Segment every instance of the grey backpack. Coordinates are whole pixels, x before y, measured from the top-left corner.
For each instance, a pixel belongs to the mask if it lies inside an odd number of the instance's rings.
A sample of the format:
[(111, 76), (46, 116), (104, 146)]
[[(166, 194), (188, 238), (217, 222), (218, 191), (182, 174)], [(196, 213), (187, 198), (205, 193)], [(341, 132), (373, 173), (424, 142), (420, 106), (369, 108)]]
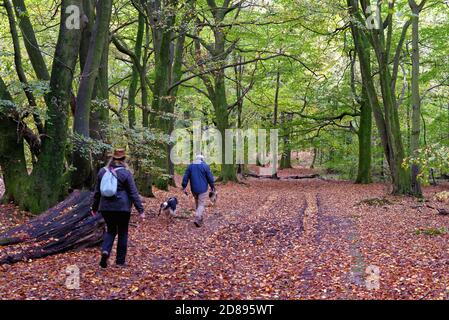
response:
[(124, 169), (121, 167), (119, 167), (115, 169), (113, 168), (103, 167), (106, 171), (101, 180), (100, 189), (101, 195), (104, 197), (112, 197), (116, 195), (117, 191), (118, 181), (116, 172), (121, 169)]

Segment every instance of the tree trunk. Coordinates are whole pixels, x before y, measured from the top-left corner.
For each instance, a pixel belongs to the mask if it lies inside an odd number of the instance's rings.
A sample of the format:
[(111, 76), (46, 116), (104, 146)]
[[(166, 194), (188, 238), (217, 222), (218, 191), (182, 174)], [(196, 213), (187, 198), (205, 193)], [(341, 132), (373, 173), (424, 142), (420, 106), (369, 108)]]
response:
[[(92, 100), (95, 100), (95, 107), (91, 110), (89, 127), (90, 137), (91, 138), (98, 142), (108, 143), (109, 141), (106, 128), (109, 122), (109, 112), (108, 108), (109, 100), (108, 73), (109, 51), (109, 38), (106, 36), (104, 43), (104, 47), (101, 64), (99, 68), (99, 73), (96, 80), (94, 92)], [(93, 171), (90, 175), (87, 186), (93, 187), (95, 183), (96, 174), (100, 168), (104, 166), (108, 160), (107, 150), (103, 150), (103, 152), (93, 155), (92, 160), (93, 160), (92, 165)]]
[[(222, 161), (220, 179), (223, 182), (233, 181), (237, 181), (237, 176), (235, 167), (234, 163), (226, 163), (226, 143), (224, 142), (226, 134), (226, 129), (229, 129), (229, 114), (227, 108), (226, 90), (224, 78), (224, 70), (219, 70), (215, 76), (215, 83), (214, 81), (215, 92), (213, 104), (215, 112), (216, 121), (218, 130), (223, 137), (222, 150)], [(230, 150), (230, 152), (234, 152), (234, 150)]]
[(66, 9), (69, 5), (81, 6), (81, 0), (63, 0), (61, 8), (61, 21), (58, 40), (56, 47), (50, 83), (50, 91), (46, 96), (47, 111), (46, 134), (42, 143), (42, 151), (38, 161), (33, 171), (29, 185), (22, 186), (27, 189), (27, 196), (20, 201), (21, 208), (36, 213), (40, 213), (56, 203), (64, 196), (67, 189), (67, 181), (65, 175), (65, 158), (67, 143), (68, 119), (72, 81), (78, 55), (81, 36), (81, 31), (76, 29), (67, 29), (64, 22), (67, 16)]
[[(413, 13), (412, 20), (412, 73), (411, 82), (412, 100), (411, 98), (412, 106), (412, 119), (411, 130), (410, 149), (412, 156), (416, 156), (420, 146), (421, 107), (421, 101), (419, 89), (420, 58), (419, 51), (419, 19), (420, 9), (414, 0), (408, 0)], [(418, 166), (413, 162), (411, 169), (412, 189), (412, 193), (417, 196), (422, 196), (422, 192), (420, 183), (418, 177), (420, 170)]]
[[(173, 26), (174, 20), (174, 16), (173, 19), (168, 19), (167, 23), (167, 27), (160, 31), (162, 34), (160, 50), (156, 55), (154, 92), (152, 106), (152, 111), (155, 112), (152, 123), (162, 134), (170, 134), (171, 120), (167, 118), (172, 116), (167, 114), (170, 112), (170, 97), (168, 95), (168, 91), (170, 83), (172, 60), (172, 35), (171, 26)], [(156, 166), (162, 169), (165, 175), (169, 173), (169, 164), (168, 143), (161, 143), (156, 146), (160, 151), (160, 155), (155, 160)], [(168, 190), (169, 180), (168, 178), (159, 175), (155, 177), (153, 182), (156, 187), (163, 190)]]
[(94, 86), (98, 76), (103, 54), (105, 47), (104, 42), (108, 37), (109, 25), (112, 9), (112, 0), (101, 0), (97, 2), (96, 11), (96, 19), (85, 63), (81, 77), (77, 96), (75, 117), (74, 122), (74, 132), (76, 136), (75, 149), (73, 153), (73, 164), (76, 169), (72, 174), (72, 187), (77, 189), (87, 187), (91, 187), (91, 155), (86, 153), (83, 149), (86, 145), (84, 140), (90, 136), (90, 126), (91, 100), (93, 96)]
[[(410, 171), (401, 165), (405, 157), (400, 128), (399, 118), (394, 91), (396, 75), (391, 78), (389, 54), (391, 42), (384, 39), (383, 28), (379, 31), (375, 30), (366, 30), (359, 27), (357, 23), (351, 22), (351, 28), (355, 45), (359, 58), (363, 84), (365, 88), (371, 107), (372, 107), (384, 150), (385, 155), (390, 168), (394, 194), (409, 195), (412, 193), (411, 186)], [(371, 43), (375, 53), (379, 71), (379, 75), (383, 106), (383, 110), (381, 109), (375, 88), (371, 72), (368, 35), (371, 39)], [(347, 0), (349, 11), (353, 19), (362, 20), (356, 0)], [(387, 28), (390, 33), (392, 26), (390, 20)], [(399, 40), (398, 50), (403, 42)], [(389, 14), (392, 18), (392, 9)], [(389, 2), (390, 6), (395, 4)]]
[[(148, 114), (147, 110), (148, 102), (148, 94), (147, 90), (148, 86), (145, 81), (146, 71), (146, 62), (142, 60), (142, 54), (146, 58), (146, 49), (142, 51), (143, 44), (143, 40), (145, 33), (145, 16), (141, 13), (139, 13), (137, 34), (134, 49), (134, 54), (137, 61), (134, 61), (131, 81), (128, 92), (128, 125), (131, 129), (135, 129), (136, 125), (136, 99), (138, 85), (141, 89), (142, 119), (142, 124), (146, 129), (148, 126)], [(151, 175), (147, 173), (144, 169), (140, 167), (139, 159), (135, 157), (132, 161), (132, 165), (135, 171), (135, 175), (136, 185), (141, 195), (148, 197), (153, 197)], [(130, 154), (136, 154), (138, 148), (130, 144)], [(142, 62), (140, 69), (137, 64)]]
[[(170, 86), (177, 82), (181, 79), (182, 75), (182, 70), (184, 55), (184, 47), (188, 25), (191, 18), (191, 12), (188, 11), (183, 17), (181, 24), (180, 29), (177, 40), (175, 44), (174, 51), (173, 65), (172, 65), (170, 81)], [(172, 186), (176, 186), (174, 178), (174, 165), (170, 158), (171, 151), (174, 145), (170, 143), (167, 145), (168, 163), (168, 172), (170, 176), (168, 182)], [(168, 102), (168, 113), (174, 114), (177, 95), (178, 90), (178, 86), (165, 94), (171, 98)], [(172, 117), (170, 117), (169, 122), (169, 134), (174, 130), (175, 123), (175, 119)], [(193, 10), (192, 6), (194, 1), (188, 1), (188, 10)]]
[(358, 133), (359, 145), (359, 155), (358, 172), (356, 180), (356, 183), (363, 184), (368, 184), (372, 182), (371, 173), (371, 164), (372, 158), (371, 149), (372, 151), (371, 144), (372, 118), (372, 112), (366, 92), (366, 88), (362, 88), (362, 94), (360, 104), (360, 125)]
[[(5, 193), (2, 198), (3, 202), (12, 202), (19, 203), (26, 195), (26, 191), (23, 187), (26, 183), (28, 178), (23, 141), (19, 135), (18, 128), (18, 124), (10, 115), (10, 109), (13, 108), (12, 103), (12, 98), (7, 89), (6, 85), (0, 76), (0, 166), (2, 170), (5, 187)], [(7, 101), (12, 104), (9, 106)]]
[[(136, 103), (137, 87), (139, 83), (139, 71), (137, 66), (133, 65), (132, 75), (130, 84), (128, 92), (128, 124), (131, 129), (135, 128), (136, 122)], [(139, 62), (141, 61), (142, 53), (142, 49), (143, 39), (145, 28), (145, 18), (143, 14), (139, 12), (138, 22), (138, 26), (135, 45), (134, 49), (134, 53), (136, 57)]]
[(312, 162), (310, 166), (310, 169), (314, 169), (315, 167), (318, 154), (319, 151), (317, 147), (314, 147), (313, 150), (313, 158)]
[[(208, 96), (214, 108), (215, 117), (217, 128), (223, 139), (222, 148), (221, 171), (219, 179), (224, 182), (233, 181), (237, 181), (237, 176), (234, 161), (231, 163), (226, 163), (226, 150), (225, 135), (226, 129), (229, 129), (229, 116), (226, 92), (225, 73), (225, 69), (220, 69), (210, 74), (213, 76), (213, 84), (208, 76), (201, 77), (208, 91)], [(203, 41), (202, 43), (206, 48), (214, 63), (219, 66), (225, 66), (227, 57), (232, 53), (232, 47), (226, 48), (226, 39), (222, 24), (227, 14), (234, 10), (229, 10), (231, 2), (226, 0), (223, 4), (223, 7), (218, 7), (214, 1), (208, 1), (209, 9), (214, 18), (213, 34), (214, 44), (208, 45)], [(199, 47), (199, 42), (196, 40), (196, 56), (202, 57)], [(205, 67), (203, 65), (199, 65), (200, 69)], [(232, 153), (234, 150), (230, 150)]]
[(40, 80), (46, 81), (50, 80), (50, 75), (46, 66), (45, 61), (42, 56), (40, 47), (36, 39), (34, 30), (29, 18), (29, 14), (28, 13), (25, 5), (24, 0), (12, 0), (15, 10), (17, 18), (19, 22), (19, 27), (22, 33), (25, 45), (29, 58), (37, 77)]
[(283, 135), (283, 151), (281, 156), (280, 167), (282, 169), (292, 168), (291, 161), (291, 134), (290, 130), (289, 125), (293, 119), (293, 114), (288, 112), (286, 116), (284, 115), (286, 114), (282, 113), (282, 127), (284, 132)]
[[(237, 114), (237, 129), (243, 129), (243, 121), (242, 117), (243, 105), (244, 100), (241, 98), (243, 94), (243, 87), (242, 80), (244, 72), (244, 66), (240, 65), (241, 66), (235, 66), (234, 69), (236, 82), (236, 92)], [(237, 165), (237, 173), (239, 179), (246, 170), (247, 158), (248, 157), (244, 157), (243, 162)], [(243, 61), (242, 55), (237, 55), (237, 62), (241, 64)]]
[[(42, 145), (41, 152), (30, 176), (27, 176), (27, 170), (23, 153), (23, 137), (17, 136), (13, 144), (13, 131), (8, 130), (9, 134), (5, 134), (5, 139), (2, 139), (3, 146), (8, 154), (7, 158), (2, 151), (2, 167), (10, 165), (12, 160), (15, 164), (7, 175), (12, 175), (13, 180), (6, 178), (6, 195), (24, 210), (39, 213), (58, 202), (66, 193), (68, 186), (65, 174), (66, 165), (65, 160), (68, 136), (67, 137), (71, 87), (80, 44), (81, 34), (80, 29), (67, 29), (65, 22), (69, 14), (65, 12), (68, 7), (73, 5), (81, 8), (82, 0), (63, 0), (61, 6), (60, 28), (54, 56), (52, 72), (50, 79), (50, 89), (45, 98), (47, 109), (45, 128), (45, 134), (42, 138)], [(2, 130), (8, 128), (12, 129), (12, 123), (2, 116)], [(45, 71), (38, 61), (36, 69), (41, 71), (40, 78), (45, 78)], [(28, 32), (33, 31), (30, 24), (27, 31), (23, 29), (24, 37), (28, 37)], [(41, 53), (34, 48), (33, 54)], [(35, 43), (29, 38), (31, 46)], [(35, 62), (40, 60), (34, 55)], [(21, 127), (16, 126), (16, 130)]]
[[(145, 129), (149, 129), (150, 125), (149, 120), (149, 115), (150, 113), (148, 99), (148, 89), (149, 87), (146, 81), (147, 65), (147, 60), (148, 52), (150, 44), (150, 29), (148, 25), (145, 25), (145, 44), (143, 52), (142, 66), (140, 74), (141, 103), (142, 105), (142, 127)], [(136, 184), (141, 194), (146, 197), (154, 197), (153, 190), (152, 192), (153, 179), (152, 175), (147, 171), (147, 168), (142, 168), (141, 163), (137, 163), (136, 170)], [(139, 148), (136, 145), (135, 148)]]

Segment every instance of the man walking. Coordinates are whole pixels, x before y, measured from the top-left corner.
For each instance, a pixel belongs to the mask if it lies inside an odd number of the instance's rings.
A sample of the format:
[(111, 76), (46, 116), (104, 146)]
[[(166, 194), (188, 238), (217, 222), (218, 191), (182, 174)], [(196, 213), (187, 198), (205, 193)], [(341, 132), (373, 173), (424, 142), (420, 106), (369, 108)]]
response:
[(206, 164), (202, 155), (197, 155), (196, 160), (191, 163), (186, 170), (183, 179), (182, 184), (183, 192), (187, 194), (186, 188), (190, 180), (191, 191), (195, 199), (196, 210), (194, 223), (197, 227), (201, 227), (203, 223), (203, 213), (205, 208), (205, 204), (208, 197), (208, 184), (211, 188), (211, 191), (215, 192), (214, 178), (208, 165)]

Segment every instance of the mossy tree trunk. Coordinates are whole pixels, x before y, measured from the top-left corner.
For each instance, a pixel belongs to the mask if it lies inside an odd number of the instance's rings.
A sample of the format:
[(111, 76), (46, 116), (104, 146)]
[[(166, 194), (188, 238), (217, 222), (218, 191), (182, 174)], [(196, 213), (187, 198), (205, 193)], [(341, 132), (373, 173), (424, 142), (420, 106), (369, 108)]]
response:
[[(178, 86), (172, 87), (172, 85), (180, 80), (182, 75), (182, 65), (184, 53), (184, 46), (188, 23), (192, 18), (194, 0), (187, 1), (183, 13), (177, 34), (173, 30), (177, 14), (176, 7), (179, 1), (175, 0), (171, 0), (164, 4), (157, 0), (153, 10), (153, 21), (157, 21), (152, 25), (153, 37), (153, 41), (155, 44), (155, 78), (153, 94), (152, 109), (153, 113), (151, 119), (152, 126), (160, 131), (161, 133), (169, 135), (174, 129), (175, 120), (173, 116), (175, 107)], [(167, 190), (169, 185), (175, 186), (174, 177), (174, 166), (170, 159), (170, 154), (172, 146), (167, 140), (156, 145), (161, 151), (155, 162), (156, 166), (162, 169), (166, 177), (158, 176), (154, 177), (153, 181), (154, 185), (160, 189)], [(160, 16), (154, 9), (165, 7), (166, 12), (166, 16)], [(165, 22), (161, 25), (161, 21)]]
[[(153, 21), (153, 18), (147, 15), (152, 12), (149, 7), (150, 3), (142, 0), (140, 4), (135, 3), (137, 9), (139, 13), (138, 22), (138, 26), (135, 44), (133, 50), (129, 49), (124, 41), (120, 39), (116, 34), (112, 35), (112, 41), (118, 50), (131, 58), (133, 64), (133, 68), (130, 85), (128, 89), (128, 108), (128, 126), (132, 129), (137, 129), (136, 102), (138, 87), (140, 88), (142, 117), (141, 122), (142, 127), (145, 131), (150, 128), (149, 114), (148, 93), (151, 88), (147, 80), (147, 62), (150, 54), (151, 32), (149, 25), (146, 21)], [(139, 152), (139, 145), (130, 144), (129, 147), (133, 160), (132, 164), (135, 174), (136, 184), (140, 194), (147, 197), (154, 196), (152, 190), (152, 178), (147, 165), (143, 165), (142, 160), (149, 155), (145, 154)], [(152, 2), (151, 4), (156, 4), (156, 2)]]
[[(226, 89), (224, 76), (224, 70), (219, 70), (214, 76), (214, 94), (212, 98), (214, 107), (216, 120), (217, 128), (223, 138), (222, 147), (222, 159), (220, 179), (223, 182), (233, 181), (237, 181), (237, 177), (236, 170), (234, 163), (226, 163), (226, 144), (224, 141), (226, 134), (226, 129), (229, 129), (229, 114), (227, 106)], [(234, 152), (231, 149), (230, 152)]]
[(4, 183), (6, 187), (5, 193), (2, 199), (5, 202), (11, 202), (20, 203), (26, 195), (26, 189), (22, 186), (27, 183), (28, 176), (24, 151), (24, 143), (17, 130), (18, 124), (14, 119), (11, 113), (14, 107), (12, 98), (2, 78), (0, 76), (0, 99), (3, 103), (0, 103), (0, 166), (2, 170)]
[(360, 124), (359, 129), (357, 134), (358, 136), (359, 147), (358, 148), (358, 171), (356, 181), (356, 183), (363, 184), (368, 184), (372, 182), (371, 172), (372, 154), (371, 140), (372, 128), (372, 109), (369, 102), (365, 88), (362, 88), (362, 93), (360, 103)]
[[(402, 139), (395, 91), (400, 55), (410, 21), (406, 22), (396, 48), (394, 58), (390, 61), (390, 53), (392, 49), (392, 37), (394, 2), (390, 2), (386, 19), (380, 23), (381, 29), (359, 27), (366, 22), (363, 14), (367, 8), (367, 3), (362, 0), (360, 8), (357, 0), (347, 0), (349, 11), (352, 18), (351, 28), (355, 45), (359, 59), (362, 75), (362, 79), (370, 104), (372, 108), (384, 150), (385, 156), (389, 164), (394, 194), (409, 195), (413, 194), (410, 170), (402, 166), (405, 155)], [(369, 52), (373, 49), (377, 63), (379, 84), (383, 105), (382, 109), (378, 98), (372, 75)], [(382, 4), (378, 2), (378, 9), (381, 9)]]
[[(361, 93), (359, 94), (356, 87), (356, 79), (355, 66), (357, 58), (357, 53), (352, 50), (348, 53), (351, 60), (351, 89), (355, 102), (360, 106), (360, 121), (359, 128), (356, 132), (358, 137), (358, 170), (355, 182), (361, 184), (368, 184), (372, 182), (371, 172), (372, 156), (372, 109), (365, 85), (367, 79), (363, 79), (364, 75), (363, 73), (361, 74), (362, 80)], [(369, 52), (365, 52), (368, 57), (369, 57)], [(358, 41), (354, 42), (359, 45)]]
[[(170, 96), (167, 96), (170, 83), (172, 61), (173, 63), (172, 40), (173, 33), (171, 29), (174, 24), (175, 19), (174, 12), (165, 19), (164, 27), (158, 27), (153, 29), (153, 33), (157, 31), (160, 35), (160, 43), (155, 51), (155, 76), (152, 107), (153, 113), (151, 117), (152, 126), (164, 134), (170, 134), (171, 120), (169, 117), (173, 116), (169, 114), (171, 110)], [(162, 169), (164, 174), (169, 174), (169, 164), (168, 143), (162, 142), (155, 146), (161, 151), (155, 160), (155, 164), (158, 168)], [(154, 185), (158, 188), (164, 190), (168, 189), (169, 182), (167, 178), (160, 175), (156, 175), (153, 180)]]
[[(20, 17), (19, 25), (24, 36), (28, 54), (39, 79), (43, 80), (50, 79), (50, 89), (45, 98), (47, 113), (45, 126), (41, 149), (38, 160), (34, 165), (32, 173), (28, 175), (24, 154), (23, 143), (23, 136), (17, 135), (18, 124), (10, 114), (5, 114), (3, 108), (1, 112), (2, 131), (1, 140), (2, 155), (0, 159), (0, 164), (4, 172), (6, 192), (6, 199), (12, 200), (23, 209), (36, 213), (40, 213), (57, 202), (65, 195), (68, 186), (65, 177), (65, 159), (67, 144), (67, 138), (70, 92), (80, 43), (81, 33), (79, 29), (67, 29), (65, 22), (69, 15), (66, 11), (67, 7), (73, 5), (81, 7), (82, 0), (63, 0), (61, 6), (61, 21), (51, 76), (49, 77), (42, 57), (37, 44), (31, 24), (20, 11), (24, 6), (23, 1), (14, 1)], [(2, 80), (1, 93), (5, 100), (10, 100), (4, 83)], [(14, 109), (14, 104), (10, 103), (9, 107)]]
[(292, 168), (291, 159), (291, 129), (289, 125), (293, 119), (293, 114), (291, 113), (282, 113), (281, 116), (283, 135), (282, 139), (283, 143), (283, 151), (281, 157), (280, 165), (280, 169), (283, 169)]
[(221, 171), (219, 179), (224, 182), (233, 181), (237, 181), (237, 171), (234, 161), (231, 163), (226, 163), (226, 150), (225, 135), (226, 129), (229, 129), (229, 113), (226, 92), (225, 71), (224, 67), (227, 59), (233, 51), (235, 44), (227, 45), (227, 41), (225, 32), (229, 32), (229, 27), (221, 26), (226, 16), (239, 8), (239, 4), (232, 4), (231, 1), (226, 1), (218, 6), (215, 0), (210, 0), (207, 2), (209, 10), (212, 14), (214, 22), (211, 27), (213, 34), (213, 43), (200, 38), (198, 32), (195, 37), (195, 55), (200, 71), (204, 71), (204, 58), (201, 47), (205, 48), (211, 60), (214, 61), (214, 71), (209, 74), (205, 74), (200, 76), (207, 90), (207, 97), (211, 102), (214, 109), (215, 121), (218, 130), (222, 136), (223, 141), (222, 146), (222, 158)]
[[(141, 90), (142, 120), (142, 127), (149, 127), (147, 110), (148, 102), (148, 86), (145, 80), (146, 74), (146, 61), (147, 49), (142, 49), (147, 47), (147, 43), (143, 47), (144, 41), (144, 37), (146, 33), (145, 16), (142, 12), (139, 12), (136, 38), (133, 52), (134, 56), (133, 61), (133, 66), (131, 80), (128, 90), (128, 127), (135, 130), (137, 123), (136, 107), (137, 105), (136, 101), (138, 88), (142, 89)], [(132, 165), (135, 171), (135, 176), (136, 184), (140, 194), (147, 197), (151, 197), (154, 196), (152, 190), (152, 182), (151, 175), (142, 168), (141, 167), (138, 159), (132, 159)], [(135, 154), (138, 152), (137, 147), (131, 145), (130, 150), (131, 154)]]
[(70, 96), (73, 77), (78, 55), (81, 37), (81, 29), (68, 29), (65, 24), (65, 20), (69, 15), (66, 11), (67, 7), (73, 5), (81, 7), (82, 0), (63, 0), (61, 7), (61, 21), (50, 81), (50, 91), (45, 98), (47, 106), (47, 119), (45, 127), (46, 134), (42, 142), (42, 151), (29, 180), (23, 186), (27, 191), (27, 196), (21, 199), (19, 203), (21, 207), (34, 213), (40, 213), (55, 204), (65, 196), (68, 185), (68, 181), (65, 175), (65, 159), (68, 137), (68, 118), (70, 110)]
[[(136, 124), (136, 99), (140, 76), (139, 75), (139, 68), (134, 62), (133, 65), (131, 80), (128, 91), (128, 126), (131, 128), (135, 128)], [(138, 62), (140, 63), (142, 55), (142, 50), (143, 38), (145, 31), (145, 16), (141, 13), (139, 13), (138, 20), (138, 26), (135, 44), (134, 50), (134, 54)]]

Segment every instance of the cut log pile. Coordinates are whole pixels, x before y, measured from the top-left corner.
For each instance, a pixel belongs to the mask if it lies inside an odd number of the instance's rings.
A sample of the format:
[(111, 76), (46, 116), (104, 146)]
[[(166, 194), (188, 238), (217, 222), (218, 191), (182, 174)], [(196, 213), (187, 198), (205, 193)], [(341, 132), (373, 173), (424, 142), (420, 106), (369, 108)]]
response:
[(68, 198), (35, 218), (22, 225), (0, 234), (0, 264), (10, 264), (31, 259), (35, 259), (70, 250), (88, 247), (96, 245), (101, 242), (104, 229), (104, 221), (101, 215), (92, 216), (90, 212), (92, 192), (73, 191)]

